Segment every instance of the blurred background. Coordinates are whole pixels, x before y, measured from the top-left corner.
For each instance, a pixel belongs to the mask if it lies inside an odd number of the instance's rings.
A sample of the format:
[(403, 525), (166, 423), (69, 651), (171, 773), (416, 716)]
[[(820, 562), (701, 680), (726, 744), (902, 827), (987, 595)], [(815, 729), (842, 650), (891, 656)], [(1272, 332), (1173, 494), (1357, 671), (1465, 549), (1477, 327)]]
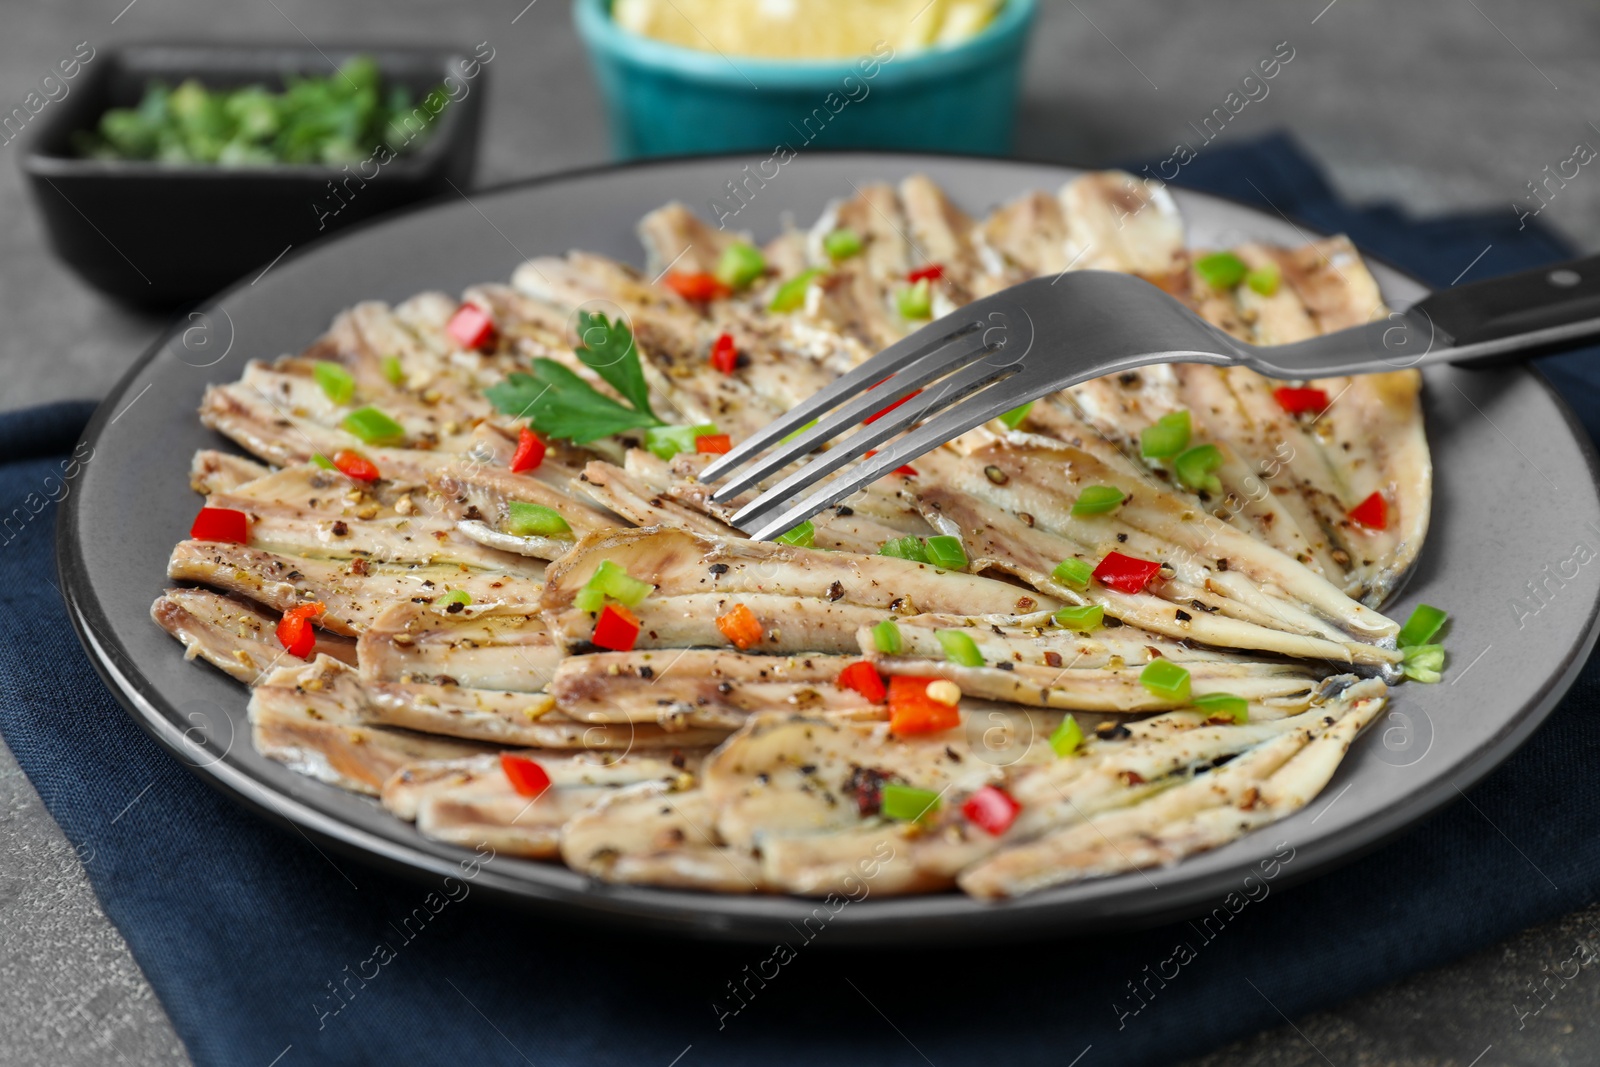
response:
[[(1237, 0), (1224, 4), (1041, 0), (1026, 40), (1008, 152), (1020, 157), (1094, 166), (1160, 161), (1180, 142), (1198, 143), (1196, 128), (1262, 59), (1286, 42), (1294, 56), (1261, 96), (1230, 119), (1217, 143), (1238, 143), (1282, 130), (1295, 137), (1349, 202), (1388, 202), (1414, 215), (1515, 211), (1543, 170), (1571, 157), (1576, 144), (1600, 140), (1600, 75), (1591, 59), (1600, 33), (1600, 6), (1575, 0), (1439, 0), (1398, 6), (1369, 0)], [(0, 110), (11, 110), (84, 41), (96, 51), (89, 71), (121, 42), (216, 40), (334, 50), (346, 45), (489, 46), (492, 50), (473, 161), (473, 188), (607, 162), (617, 150), (662, 151), (647, 118), (633, 134), (615, 128), (622, 102), (609, 111), (568, 0), (441, 4), (272, 0), (200, 3), (193, 0), (55, 0), (0, 10)], [(116, 933), (101, 915), (67, 846), (7, 754), (0, 755), (0, 983), (13, 1002), (0, 1016), (0, 1063), (183, 1063), (182, 1051)], [(1575, 938), (1587, 938), (1599, 911), (1577, 914), (1464, 960), (1213, 1054), (1205, 1064), (1409, 1063), (1542, 1064), (1600, 1062), (1600, 983), (1577, 984), (1527, 1027), (1515, 1028), (1511, 1002), (1526, 997), (1526, 978), (1569, 954)], [(52, 400), (101, 397), (179, 312), (136, 310), (88, 286), (55, 255), (20, 166), (30, 138), (0, 145), (0, 403), (6, 410)], [(1562, 187), (1538, 218), (1588, 252), (1600, 242), (1600, 179), (1586, 173)], [(71, 97), (47, 105), (32, 121), (43, 123)]]

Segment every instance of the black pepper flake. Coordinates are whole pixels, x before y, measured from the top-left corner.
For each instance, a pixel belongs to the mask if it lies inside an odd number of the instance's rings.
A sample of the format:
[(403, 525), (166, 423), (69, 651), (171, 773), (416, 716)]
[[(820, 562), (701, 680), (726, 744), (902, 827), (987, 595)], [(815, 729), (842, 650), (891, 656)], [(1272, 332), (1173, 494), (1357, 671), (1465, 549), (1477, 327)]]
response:
[(730, 682), (724, 681), (718, 684), (717, 690), (720, 694), (727, 695), (733, 693), (733, 686)]
[(681, 750), (675, 749), (671, 753), (670, 761), (673, 766), (681, 770), (686, 765), (686, 760)]
[(1128, 535), (1124, 532), (1119, 532), (1116, 536), (1118, 543), (1126, 543), (1128, 540)]
[(347, 525), (343, 520), (333, 522), (331, 529), (332, 536), (341, 537), (347, 536), (349, 531)]
[(1102, 626), (1109, 629), (1122, 627), (1125, 624), (1119, 619), (1107, 616), (1102, 620)]
[(450, 614), (458, 614), (464, 609), (464, 605), (459, 601), (453, 601), (446, 607), (446, 612)]
[(1187, 622), (1191, 621), (1192, 617), (1189, 613), (1179, 609), (1175, 610), (1175, 619), (1179, 622)]
[(947, 745), (944, 749), (946, 756), (953, 762), (959, 763), (962, 762), (962, 756), (951, 747)]
[(709, 571), (714, 575), (721, 575), (727, 573), (729, 569), (728, 565), (721, 563), (710, 564)]
[(465, 512), (465, 518), (469, 520), (476, 520), (481, 521), (483, 517), (481, 512), (476, 505), (469, 505)]
[(1229, 562), (1227, 558), (1222, 558), (1217, 560), (1216, 565), (1218, 571), (1225, 572), (1229, 570)]
[(1140, 375), (1136, 372), (1123, 372), (1118, 377), (1119, 384), (1127, 388), (1132, 388), (1138, 386), (1141, 380)]
[(852, 765), (850, 776), (843, 783), (841, 791), (855, 801), (859, 814), (863, 817), (870, 817), (879, 813), (881, 807), (883, 786), (891, 777), (880, 770)]
[(814, 774), (817, 769), (817, 765), (808, 763), (800, 766), (799, 769), (801, 773), (808, 776)]
[(843, 598), (845, 593), (842, 583), (836, 580), (830, 586), (828, 590), (828, 598), (830, 602), (837, 601)]
[(999, 670), (1010, 671), (1014, 670), (1014, 664), (1008, 661), (1001, 661), (996, 664), (996, 666)]
[(1111, 724), (1103, 723), (1095, 729), (1098, 737), (1109, 740), (1121, 740), (1132, 736), (1131, 731), (1124, 725), (1120, 723)]
[(638, 676), (643, 679), (652, 679), (654, 676), (654, 668), (648, 665), (643, 665), (638, 668)]
[(835, 509), (836, 515), (840, 517), (848, 517), (854, 514), (854, 510), (851, 506), (840, 504)]

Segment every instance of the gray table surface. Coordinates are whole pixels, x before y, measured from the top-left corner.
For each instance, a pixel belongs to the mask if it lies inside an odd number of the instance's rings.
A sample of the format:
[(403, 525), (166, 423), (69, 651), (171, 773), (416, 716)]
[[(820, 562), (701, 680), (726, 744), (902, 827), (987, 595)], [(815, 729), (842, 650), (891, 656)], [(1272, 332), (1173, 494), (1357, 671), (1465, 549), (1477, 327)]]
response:
[[(1265, 99), (1246, 108), (1222, 136), (1237, 140), (1279, 127), (1294, 131), (1351, 201), (1392, 201), (1423, 215), (1462, 209), (1506, 210), (1544, 166), (1567, 158), (1576, 142), (1600, 138), (1593, 123), (1600, 73), (1591, 60), (1600, 34), (1600, 8), (1581, 0), (1454, 0), (1398, 5), (1365, 0), (1237, 0), (1225, 4), (1045, 0), (1028, 69), (1017, 149), (1026, 156), (1089, 164), (1163, 153), (1223, 97), (1254, 61), (1288, 40), (1297, 53)], [(589, 164), (606, 158), (603, 118), (563, 0), (459, 4), (253, 0), (60, 0), (0, 7), (0, 101), (19, 101), (51, 64), (85, 39), (98, 48), (128, 39), (391, 43), (489, 40), (498, 51), (480, 165), (480, 185)], [(0, 1064), (156, 1064), (187, 1063), (184, 1051), (123, 941), (99, 908), (78, 859), (12, 758), (0, 743), (0, 1036)], [(1421, 1064), (1487, 1067), (1600, 1063), (1600, 980), (1577, 978), (1537, 1016), (1519, 1022), (1515, 1008), (1577, 944), (1595, 952), (1600, 908), (1588, 908), (1452, 963), (1205, 1055), (1197, 1065)], [(0, 409), (104, 394), (166, 322), (119, 308), (88, 289), (51, 256), (15, 168), (15, 146), (0, 146)], [(1600, 241), (1600, 179), (1584, 174), (1561, 191), (1540, 217), (1591, 251)]]

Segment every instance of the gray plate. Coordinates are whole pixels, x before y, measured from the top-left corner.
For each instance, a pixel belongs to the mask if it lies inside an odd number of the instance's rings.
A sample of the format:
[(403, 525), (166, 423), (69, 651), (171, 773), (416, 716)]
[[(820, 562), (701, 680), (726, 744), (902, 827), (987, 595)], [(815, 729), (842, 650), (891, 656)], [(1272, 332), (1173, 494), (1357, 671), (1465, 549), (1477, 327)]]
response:
[[(59, 518), (59, 568), (75, 625), (99, 672), (136, 720), (204, 779), (267, 816), (290, 822), (317, 841), (403, 871), (436, 876), (451, 871), (463, 852), (425, 839), (372, 801), (305, 778), (257, 755), (250, 743), (243, 687), (206, 665), (184, 662), (180, 646), (149, 621), (149, 607), (164, 587), (164, 563), (199, 507), (185, 476), (194, 450), (223, 444), (194, 415), (206, 383), (237, 380), (246, 361), (299, 351), (343, 308), (365, 298), (398, 301), (426, 288), (457, 292), (475, 281), (505, 278), (527, 256), (582, 248), (637, 262), (641, 257), (632, 226), (645, 211), (676, 198), (704, 211), (747, 161), (722, 158), (656, 163), (545, 180), (416, 210), (294, 255), (174, 326), (103, 404), (85, 434), (95, 451)], [(1444, 368), (1428, 373), (1424, 404), (1437, 472), (1432, 533), (1406, 595), (1388, 610), (1401, 619), (1423, 599), (1453, 613), (1445, 683), (1401, 686), (1385, 719), (1363, 735), (1324, 793), (1305, 810), (1261, 832), (1169, 868), (1088, 882), (1001, 904), (980, 904), (957, 894), (860, 901), (830, 919), (835, 943), (931, 943), (1147, 924), (1197, 911), (1237, 889), (1273, 855), (1293, 857), (1272, 870), (1279, 885), (1354, 857), (1457, 797), (1524, 742), (1567, 688), (1596, 640), (1597, 585), (1586, 562), (1600, 547), (1596, 465), (1582, 430), (1538, 376), (1521, 369), (1471, 373)], [(503, 859), (481, 873), (478, 884), (536, 908), (691, 935), (760, 941), (788, 935), (817, 905), (788, 897), (738, 897), (600, 885), (558, 866)], [(734, 220), (763, 238), (775, 232), (786, 213), (806, 224), (853, 183), (927, 172), (970, 211), (981, 212), (1028, 188), (1054, 188), (1077, 172), (1061, 167), (996, 161), (874, 154), (809, 154), (789, 162)], [(1217, 246), (1248, 238), (1297, 245), (1307, 236), (1281, 219), (1221, 199), (1175, 191), (1195, 244)], [(1413, 279), (1373, 264), (1391, 305), (1406, 306), (1425, 292)], [(1529, 583), (1545, 582), (1543, 601), (1531, 599)]]

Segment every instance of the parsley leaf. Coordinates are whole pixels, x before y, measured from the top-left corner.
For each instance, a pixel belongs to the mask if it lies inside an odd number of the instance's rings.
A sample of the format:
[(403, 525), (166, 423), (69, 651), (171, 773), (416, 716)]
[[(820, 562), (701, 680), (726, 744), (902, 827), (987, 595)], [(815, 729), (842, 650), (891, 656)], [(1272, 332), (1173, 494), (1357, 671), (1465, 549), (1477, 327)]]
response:
[(629, 407), (598, 392), (574, 372), (554, 360), (538, 358), (532, 362), (533, 374), (511, 373), (506, 381), (488, 388), (485, 395), (500, 413), (515, 417), (526, 417), (531, 427), (551, 438), (563, 438), (582, 444), (632, 429), (661, 425), (660, 420), (652, 414)]
[(649, 404), (648, 388), (630, 330), (620, 318), (611, 322), (603, 315), (579, 311), (580, 344), (574, 350), (579, 360), (620, 393), (630, 404), (625, 404), (601, 393), (566, 365), (544, 357), (532, 360), (532, 374), (513, 373), (503, 382), (486, 389), (485, 395), (500, 413), (516, 418), (526, 418), (531, 428), (550, 438), (569, 439), (578, 445), (633, 429), (663, 426)]
[(649, 402), (649, 390), (642, 372), (631, 332), (620, 316), (614, 321), (608, 321), (605, 315), (578, 311), (579, 343), (574, 352), (581, 362), (593, 370), (632, 404), (633, 408), (654, 419), (654, 413)]

